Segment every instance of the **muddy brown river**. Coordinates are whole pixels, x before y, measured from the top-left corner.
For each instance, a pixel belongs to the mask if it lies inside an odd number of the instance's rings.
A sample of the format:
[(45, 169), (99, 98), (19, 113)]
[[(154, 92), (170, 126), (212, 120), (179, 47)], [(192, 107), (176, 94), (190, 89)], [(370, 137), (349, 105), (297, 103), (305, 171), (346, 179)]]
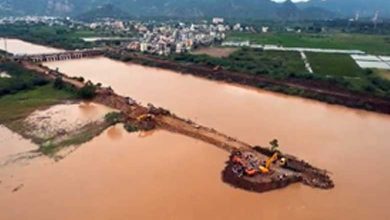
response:
[(0, 50), (5, 50), (7, 47), (7, 51), (10, 53), (18, 55), (23, 55), (27, 54), (29, 55), (34, 54), (51, 53), (55, 53), (60, 52), (65, 50), (63, 50), (39, 45), (30, 43), (28, 42), (17, 39), (6, 39), (6, 43), (4, 43), (4, 39), (0, 37)]
[[(220, 173), (227, 158), (227, 153), (213, 146), (193, 139), (163, 131), (146, 134), (128, 134), (118, 125), (109, 129), (56, 164), (43, 158), (24, 166), (16, 168), (2, 168), (3, 176), (11, 172), (15, 179), (9, 183), (0, 183), (0, 211), (0, 219), (199, 219), (376, 219), (390, 219), (388, 207), (390, 200), (389, 148), (390, 120), (389, 116), (287, 96), (249, 88), (210, 81), (165, 70), (118, 62), (105, 58), (94, 58), (45, 64), (73, 76), (79, 76), (111, 86), (119, 94), (131, 96), (145, 104), (149, 102), (169, 109), (181, 116), (189, 118), (250, 143), (264, 145), (273, 138), (278, 138), (284, 151), (294, 154), (332, 172), (337, 187), (328, 191), (318, 190), (299, 184), (292, 185), (284, 189), (260, 194), (248, 192), (230, 187), (220, 180)], [(24, 184), (22, 189), (14, 193), (3, 185), (8, 184), (15, 185)]]

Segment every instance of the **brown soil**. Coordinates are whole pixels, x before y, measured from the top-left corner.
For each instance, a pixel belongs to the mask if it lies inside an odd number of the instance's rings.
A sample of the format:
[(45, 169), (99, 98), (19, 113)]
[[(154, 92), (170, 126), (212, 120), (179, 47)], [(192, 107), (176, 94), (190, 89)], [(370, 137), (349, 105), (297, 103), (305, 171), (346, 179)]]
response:
[(237, 48), (227, 48), (211, 47), (207, 47), (205, 48), (201, 48), (196, 50), (191, 53), (196, 54), (203, 54), (208, 55), (213, 57), (224, 58), (222, 57), (227, 57), (234, 52), (237, 51)]

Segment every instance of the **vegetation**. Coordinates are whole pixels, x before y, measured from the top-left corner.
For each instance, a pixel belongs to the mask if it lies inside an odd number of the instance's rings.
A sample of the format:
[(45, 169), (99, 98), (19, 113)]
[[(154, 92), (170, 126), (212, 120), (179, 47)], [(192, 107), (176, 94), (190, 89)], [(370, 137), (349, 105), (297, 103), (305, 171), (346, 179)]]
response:
[(110, 112), (105, 115), (105, 121), (111, 125), (114, 125), (123, 121), (123, 114), (120, 112)]
[(297, 72), (306, 72), (305, 66), (298, 52), (267, 51), (264, 51), (260, 49), (243, 48), (234, 52), (225, 58), (211, 57), (207, 55), (194, 55), (190, 54), (172, 55), (170, 58), (176, 61), (188, 62), (202, 64), (215, 67), (218, 66), (228, 70), (249, 73), (256, 75), (265, 74), (276, 77)]
[[(320, 81), (331, 86), (336, 86), (344, 88), (354, 92), (359, 92), (382, 97), (390, 97), (390, 81), (387, 81), (373, 74), (372, 71), (360, 69), (350, 57), (346, 55), (322, 54), (308, 53), (308, 59), (312, 63), (315, 74), (308, 73), (305, 68), (300, 56), (297, 52), (273, 51), (263, 51), (258, 49), (244, 48), (235, 52), (226, 58), (218, 58), (205, 55), (196, 55), (190, 54), (174, 55), (168, 58), (176, 61), (183, 62), (196, 63), (213, 67), (222, 67), (225, 69), (244, 74), (259, 75), (264, 75), (279, 80), (289, 79), (296, 80), (303, 80), (314, 83)], [(308, 97), (310, 94), (304, 94), (297, 89), (286, 88), (282, 88), (278, 86), (262, 85), (257, 85), (259, 87), (274, 91), (295, 95)], [(321, 97), (316, 97), (316, 99), (326, 99)], [(127, 58), (120, 57), (122, 60)], [(155, 65), (146, 63), (146, 65)]]
[(314, 72), (326, 75), (348, 76), (351, 77), (358, 77), (362, 75), (364, 71), (361, 69), (351, 57), (350, 55), (342, 54), (317, 53), (308, 52), (310, 53), (306, 53), (309, 62)]
[(124, 126), (125, 130), (129, 132), (135, 132), (139, 130), (138, 127), (131, 123), (126, 123)]
[(54, 88), (51, 84), (48, 84), (43, 86), (37, 87), (28, 90), (17, 92), (19, 93), (4, 96), (0, 98), (0, 123), (15, 128), (20, 128), (18, 125), (18, 120), (22, 119), (28, 116), (30, 113), (39, 108), (44, 108), (61, 102), (65, 100), (74, 99), (75, 98), (74, 93), (70, 92), (66, 90), (58, 90)]
[(48, 84), (48, 80), (47, 80), (42, 77), (24, 69), (19, 65), (15, 63), (0, 63), (0, 72), (4, 72), (11, 76), (11, 78), (0, 78), (0, 97), (9, 94), (13, 94), (19, 91), (30, 89), (36, 86), (40, 86)]
[(49, 26), (41, 24), (28, 25), (21, 23), (14, 24), (0, 25), (0, 37), (13, 37), (24, 40), (34, 43), (38, 44), (49, 45), (55, 47), (67, 49), (79, 49), (92, 47), (94, 45), (92, 43), (83, 41), (80, 37), (93, 36), (96, 34), (94, 32), (86, 30), (81, 30), (71, 29), (66, 27), (60, 26)]
[[(123, 113), (119, 112), (112, 112), (105, 115), (105, 122), (110, 125), (115, 125), (115, 124), (124, 122), (124, 117)], [(129, 132), (135, 132), (139, 130), (137, 126), (132, 123), (128, 122), (127, 121), (124, 125), (125, 130)]]
[[(37, 137), (29, 136), (28, 131), (29, 127), (25, 124), (24, 119), (35, 110), (48, 107), (64, 101), (80, 98), (88, 99), (94, 96), (96, 88), (92, 83), (88, 82), (87, 85), (76, 93), (74, 88), (63, 81), (61, 77), (58, 77), (51, 83), (33, 72), (25, 69), (16, 63), (2, 63), (0, 67), (12, 76), (12, 78), (0, 78), (0, 90), (8, 89), (12, 91), (0, 97), (0, 124), (3, 124), (12, 130), (28, 138), (32, 139), (35, 143), (40, 145), (39, 151), (46, 155), (53, 156), (57, 151), (63, 147), (73, 145), (78, 145), (88, 141), (105, 130), (109, 126), (117, 120), (118, 115), (113, 113), (107, 116), (107, 120), (112, 122), (98, 122), (87, 125), (81, 129), (65, 136), (57, 136), (48, 140), (44, 140)], [(45, 83), (35, 83), (35, 81), (39, 82), (43, 79)]]
[(52, 156), (62, 148), (71, 145), (78, 145), (87, 142), (102, 132), (112, 124), (107, 122), (98, 122), (87, 125), (81, 129), (74, 133), (70, 134), (64, 138), (59, 136), (49, 140), (43, 140), (27, 135), (27, 129), (31, 129), (24, 125), (24, 119), (35, 110), (48, 107), (57, 104), (66, 100), (70, 100), (78, 98), (74, 90), (69, 89), (67, 85), (63, 84), (62, 78), (57, 78), (55, 82), (42, 86), (36, 87), (13, 94), (0, 97), (0, 124), (3, 124), (12, 130), (22, 135), (32, 139), (35, 143), (40, 145), (39, 151), (45, 155)]
[(95, 97), (96, 93), (96, 91), (97, 87), (94, 85), (89, 81), (90, 82), (87, 82), (85, 86), (78, 91), (78, 96), (82, 99), (91, 99)]
[(303, 33), (299, 34), (295, 33), (273, 33), (261, 34), (249, 33), (233, 32), (228, 35), (228, 40), (235, 40), (242, 41), (249, 40), (253, 43), (260, 44), (270, 44), (281, 45), (287, 47), (299, 47), (322, 48), (361, 50), (369, 53), (389, 55), (390, 53), (390, 37), (387, 35), (379, 35), (357, 34), (342, 33), (322, 34), (315, 34)]
[(55, 81), (54, 79), (53, 87), (57, 89), (62, 89), (66, 86), (62, 78), (63, 77), (56, 77)]

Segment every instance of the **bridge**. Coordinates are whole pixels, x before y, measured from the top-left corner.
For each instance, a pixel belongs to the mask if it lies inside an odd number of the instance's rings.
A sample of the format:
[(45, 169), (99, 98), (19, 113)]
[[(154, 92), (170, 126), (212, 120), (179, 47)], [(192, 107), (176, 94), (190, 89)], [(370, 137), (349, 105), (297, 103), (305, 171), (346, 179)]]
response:
[(104, 49), (86, 49), (82, 50), (67, 51), (56, 53), (41, 54), (14, 56), (14, 60), (19, 61), (26, 61), (26, 60), (38, 63), (41, 62), (50, 62), (66, 60), (79, 59), (87, 57), (93, 57), (103, 55), (105, 51)]

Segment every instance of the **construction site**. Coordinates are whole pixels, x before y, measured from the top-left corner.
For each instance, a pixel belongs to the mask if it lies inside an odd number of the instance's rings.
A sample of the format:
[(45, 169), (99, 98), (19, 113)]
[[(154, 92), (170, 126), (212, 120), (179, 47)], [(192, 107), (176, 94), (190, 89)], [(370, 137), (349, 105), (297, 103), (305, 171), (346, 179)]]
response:
[[(263, 192), (285, 187), (291, 184), (300, 182), (311, 187), (323, 189), (330, 189), (334, 187), (334, 184), (326, 170), (317, 168), (302, 160), (294, 156), (286, 154), (280, 151), (278, 141), (274, 140), (270, 143), (270, 147), (253, 146), (241, 141), (221, 133), (212, 128), (205, 127), (190, 120), (181, 118), (172, 113), (168, 110), (156, 107), (151, 104), (143, 106), (131, 98), (118, 95), (111, 88), (99, 87), (96, 91), (96, 95), (92, 101), (112, 108), (120, 111), (123, 116), (122, 123), (129, 124), (140, 130), (149, 131), (155, 129), (162, 129), (177, 133), (197, 139), (213, 145), (227, 151), (231, 154), (226, 163), (226, 167), (222, 170), (222, 180), (226, 183), (241, 189), (258, 192)], [(27, 69), (32, 70), (52, 80), (61, 77), (64, 82), (78, 89), (83, 88), (86, 84), (59, 72), (24, 60), (21, 64)]]

